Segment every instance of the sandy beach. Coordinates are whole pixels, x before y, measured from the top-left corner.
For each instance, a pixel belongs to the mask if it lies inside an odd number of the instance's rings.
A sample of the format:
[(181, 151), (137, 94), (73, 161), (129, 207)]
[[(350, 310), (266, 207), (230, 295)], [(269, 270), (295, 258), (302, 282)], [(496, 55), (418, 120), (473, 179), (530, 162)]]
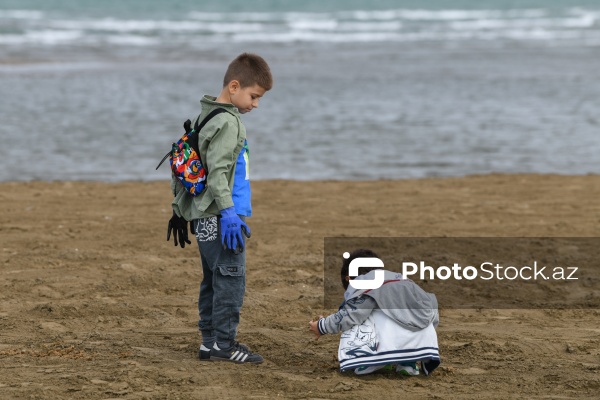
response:
[(258, 366), (198, 362), (197, 301), (201, 273), (196, 243), (182, 249), (165, 240), (167, 222), (171, 214), (169, 182), (140, 183), (28, 182), (0, 183), (0, 399), (268, 399), (275, 398), (332, 399), (397, 398), (454, 399), (595, 399), (600, 391), (600, 309), (514, 309), (468, 310), (442, 308), (438, 332), (442, 365), (432, 376), (405, 378), (389, 372), (363, 377), (339, 373), (336, 359), (338, 336), (330, 335), (315, 341), (306, 326), (312, 316), (335, 311), (323, 309), (323, 238), (338, 236), (518, 236), (600, 237), (600, 176), (518, 175), (489, 175), (460, 178), (356, 182), (253, 181), (253, 217), (248, 221), (253, 233), (247, 245), (247, 289), (238, 339), (263, 355), (266, 361)]

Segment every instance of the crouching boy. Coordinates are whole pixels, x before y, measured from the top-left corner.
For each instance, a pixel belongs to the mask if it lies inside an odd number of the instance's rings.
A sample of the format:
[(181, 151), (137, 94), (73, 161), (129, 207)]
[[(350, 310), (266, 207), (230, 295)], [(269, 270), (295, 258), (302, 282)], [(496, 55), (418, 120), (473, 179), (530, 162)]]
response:
[(420, 370), (428, 376), (440, 363), (437, 335), (435, 329), (439, 323), (438, 305), (435, 295), (424, 291), (411, 280), (403, 278), (401, 274), (390, 271), (383, 270), (383, 283), (378, 289), (357, 289), (349, 284), (350, 280), (376, 280), (376, 274), (381, 274), (376, 267), (358, 269), (361, 274), (355, 278), (349, 276), (350, 262), (357, 258), (378, 258), (376, 254), (370, 250), (361, 249), (355, 251), (344, 261), (341, 271), (342, 283), (345, 289), (344, 301), (337, 312), (326, 317), (320, 317), (318, 321), (309, 321), (309, 328), (315, 335), (317, 339), (322, 335), (342, 332), (338, 353), (341, 371), (353, 369), (356, 374), (368, 374), (384, 367), (391, 368), (405, 375), (418, 375)]

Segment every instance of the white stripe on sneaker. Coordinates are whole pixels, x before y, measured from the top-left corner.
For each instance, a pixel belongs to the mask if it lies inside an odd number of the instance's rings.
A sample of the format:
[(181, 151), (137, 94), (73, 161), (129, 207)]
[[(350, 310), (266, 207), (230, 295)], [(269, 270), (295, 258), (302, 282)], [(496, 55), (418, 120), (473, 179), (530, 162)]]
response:
[(243, 359), (242, 357), (241, 362), (244, 362), (248, 356), (248, 354), (244, 354)]
[(239, 353), (240, 352), (236, 350), (231, 356), (230, 359), (232, 360), (236, 359), (235, 358)]
[(241, 352), (240, 352), (239, 356), (236, 359), (236, 361), (241, 361), (244, 356), (245, 358), (245, 354)]

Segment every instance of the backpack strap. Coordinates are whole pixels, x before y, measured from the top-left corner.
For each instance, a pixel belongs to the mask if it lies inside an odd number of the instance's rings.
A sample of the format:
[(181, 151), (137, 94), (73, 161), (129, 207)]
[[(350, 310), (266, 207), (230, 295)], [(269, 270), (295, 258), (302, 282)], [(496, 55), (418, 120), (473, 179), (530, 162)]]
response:
[[(199, 158), (200, 154), (198, 144), (198, 134), (203, 128), (211, 119), (217, 115), (227, 111), (222, 108), (217, 108), (211, 112), (204, 118), (199, 125), (199, 118), (195, 122), (194, 129), (188, 140), (189, 145), (193, 148)], [(206, 164), (205, 167), (206, 169)]]

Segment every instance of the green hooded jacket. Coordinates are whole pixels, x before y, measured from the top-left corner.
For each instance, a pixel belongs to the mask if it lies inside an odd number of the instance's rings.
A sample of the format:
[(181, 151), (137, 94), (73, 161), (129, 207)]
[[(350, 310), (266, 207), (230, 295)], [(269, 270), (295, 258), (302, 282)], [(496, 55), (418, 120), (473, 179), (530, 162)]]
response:
[(246, 138), (246, 131), (240, 119), (239, 111), (234, 105), (226, 103), (217, 103), (215, 97), (205, 95), (200, 101), (202, 110), (199, 116), (193, 121), (192, 127), (199, 118), (200, 122), (212, 111), (217, 108), (224, 108), (227, 112), (216, 115), (201, 130), (198, 136), (200, 157), (208, 171), (206, 189), (198, 196), (192, 196), (186, 191), (181, 183), (172, 175), (171, 188), (175, 196), (172, 205), (173, 209), (178, 216), (184, 217), (187, 221), (219, 215), (221, 210), (234, 206), (232, 194), (237, 159), (244, 145)]

